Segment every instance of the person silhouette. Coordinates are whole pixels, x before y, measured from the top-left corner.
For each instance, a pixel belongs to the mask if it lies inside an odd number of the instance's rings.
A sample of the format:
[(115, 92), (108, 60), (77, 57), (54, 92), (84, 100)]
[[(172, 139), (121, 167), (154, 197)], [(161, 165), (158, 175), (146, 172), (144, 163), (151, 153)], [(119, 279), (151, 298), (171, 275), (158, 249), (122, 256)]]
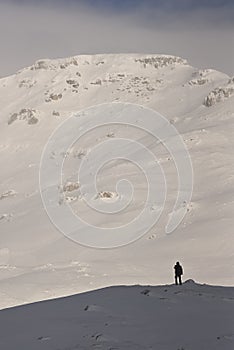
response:
[(182, 280), (181, 276), (183, 275), (183, 269), (179, 262), (176, 262), (176, 263), (174, 267), (175, 273), (175, 284), (178, 285), (178, 281), (179, 279), (179, 284), (182, 285)]

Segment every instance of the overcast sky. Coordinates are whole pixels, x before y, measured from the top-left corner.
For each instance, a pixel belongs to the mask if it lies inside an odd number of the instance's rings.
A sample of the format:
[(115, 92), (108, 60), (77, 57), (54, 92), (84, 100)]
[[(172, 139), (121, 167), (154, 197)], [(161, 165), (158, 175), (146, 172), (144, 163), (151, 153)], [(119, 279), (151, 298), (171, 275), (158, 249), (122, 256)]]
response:
[(41, 58), (49, 58), (66, 57), (79, 54), (136, 52), (141, 53), (161, 53), (177, 55), (188, 59), (191, 64), (197, 67), (210, 67), (234, 76), (234, 0), (228, 0), (85, 0), (0, 0), (0, 77), (9, 75)]

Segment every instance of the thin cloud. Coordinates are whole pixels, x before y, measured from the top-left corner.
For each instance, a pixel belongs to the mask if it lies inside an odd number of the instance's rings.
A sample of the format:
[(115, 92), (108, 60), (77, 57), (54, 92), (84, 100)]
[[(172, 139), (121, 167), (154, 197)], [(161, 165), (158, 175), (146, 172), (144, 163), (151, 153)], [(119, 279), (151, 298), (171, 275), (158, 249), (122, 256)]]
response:
[[(0, 76), (11, 74), (23, 67), (31, 64), (37, 59), (46, 57), (50, 58), (65, 57), (85, 53), (104, 53), (137, 52), (173, 54), (187, 58), (191, 64), (200, 67), (212, 67), (232, 75), (234, 74), (234, 47), (232, 13), (233, 6), (229, 6), (228, 1), (221, 6), (217, 0), (215, 6), (208, 6), (208, 0), (206, 6), (202, 8), (199, 1), (194, 8), (194, 0), (184, 1), (187, 5), (176, 10), (165, 11), (165, 6), (159, 7), (160, 1), (156, 1), (156, 5), (150, 7), (151, 0), (142, 2), (137, 1), (135, 5), (126, 7), (116, 10), (116, 2), (110, 1), (111, 6), (105, 7), (105, 0), (99, 1), (99, 6), (90, 0), (86, 2), (70, 0), (65, 3), (59, 0), (55, 4), (54, 0), (36, 2), (24, 0), (7, 1), (0, 0), (0, 41), (1, 45), (0, 66)], [(166, 1), (168, 7), (173, 1)]]

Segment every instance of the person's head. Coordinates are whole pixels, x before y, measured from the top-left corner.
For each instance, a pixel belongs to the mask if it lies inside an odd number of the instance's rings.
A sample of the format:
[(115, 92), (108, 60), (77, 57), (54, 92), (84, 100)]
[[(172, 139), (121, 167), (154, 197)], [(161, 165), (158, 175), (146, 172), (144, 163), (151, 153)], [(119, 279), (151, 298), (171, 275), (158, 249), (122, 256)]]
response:
[(180, 265), (180, 264), (177, 260), (176, 265)]

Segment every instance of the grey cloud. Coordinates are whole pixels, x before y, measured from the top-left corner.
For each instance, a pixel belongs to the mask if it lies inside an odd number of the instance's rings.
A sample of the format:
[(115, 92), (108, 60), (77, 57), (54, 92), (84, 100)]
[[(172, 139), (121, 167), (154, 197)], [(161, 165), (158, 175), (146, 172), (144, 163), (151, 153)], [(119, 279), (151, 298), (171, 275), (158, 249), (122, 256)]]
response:
[(221, 9), (198, 9), (188, 12), (167, 12), (141, 5), (125, 12), (116, 12), (109, 9), (101, 11), (92, 6), (88, 6), (81, 2), (67, 6), (54, 6), (54, 1), (43, 2), (43, 5), (31, 5), (26, 1), (15, 3), (11, 2), (5, 3), (0, 0), (0, 41), (1, 45), (0, 66), (0, 76), (8, 75), (25, 66), (32, 64), (36, 59), (48, 57), (48, 58), (65, 57), (85, 53), (136, 52), (159, 53), (173, 54), (187, 58), (191, 64), (200, 67), (209, 67), (218, 69), (232, 75), (234, 74), (234, 51), (233, 26), (229, 12), (225, 6)]

